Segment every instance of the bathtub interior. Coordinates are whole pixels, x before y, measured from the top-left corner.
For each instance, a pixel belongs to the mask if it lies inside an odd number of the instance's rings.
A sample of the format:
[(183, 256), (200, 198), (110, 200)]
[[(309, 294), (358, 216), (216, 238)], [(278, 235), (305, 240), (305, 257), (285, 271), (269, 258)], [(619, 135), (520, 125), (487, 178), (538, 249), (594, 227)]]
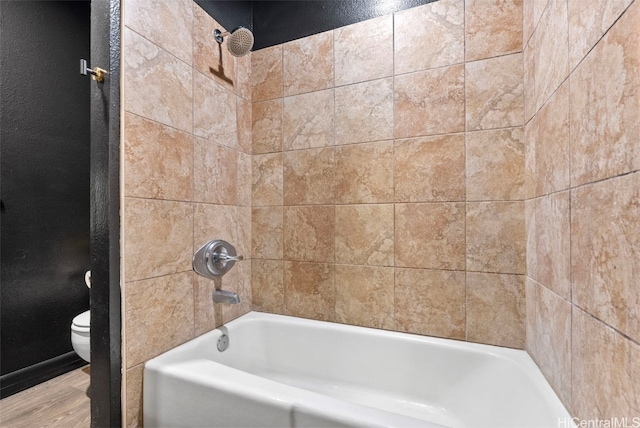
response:
[[(177, 378), (193, 373), (192, 383), (206, 384), (201, 374), (213, 375), (218, 381), (227, 380), (227, 393), (233, 394), (233, 383), (257, 386), (273, 396), (275, 390), (282, 397), (289, 395), (297, 410), (289, 410), (290, 414), (313, 416), (311, 400), (331, 400), (327, 407), (335, 409), (339, 402), (354, 405), (344, 411), (345, 418), (366, 408), (407, 419), (401, 422), (388, 419), (391, 425), (402, 424), (406, 426), (428, 422), (444, 426), (555, 426), (559, 417), (569, 416), (532, 361), (524, 351), (320, 322), (269, 314), (251, 313), (163, 355), (162, 363), (181, 367)], [(218, 351), (216, 343), (221, 334), (227, 334), (230, 344), (224, 352)], [(247, 399), (247, 390), (239, 388), (236, 399)], [(363, 425), (356, 423), (343, 421), (346, 426)], [(260, 400), (257, 393), (251, 400)], [(321, 411), (316, 417), (325, 417)]]

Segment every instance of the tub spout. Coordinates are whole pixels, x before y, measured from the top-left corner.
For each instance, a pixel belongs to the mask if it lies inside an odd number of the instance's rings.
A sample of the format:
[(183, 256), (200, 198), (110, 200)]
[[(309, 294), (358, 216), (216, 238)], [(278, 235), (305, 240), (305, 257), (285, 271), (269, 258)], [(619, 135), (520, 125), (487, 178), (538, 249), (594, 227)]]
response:
[(212, 296), (214, 303), (238, 304), (241, 302), (237, 293), (228, 291), (220, 290), (213, 290)]

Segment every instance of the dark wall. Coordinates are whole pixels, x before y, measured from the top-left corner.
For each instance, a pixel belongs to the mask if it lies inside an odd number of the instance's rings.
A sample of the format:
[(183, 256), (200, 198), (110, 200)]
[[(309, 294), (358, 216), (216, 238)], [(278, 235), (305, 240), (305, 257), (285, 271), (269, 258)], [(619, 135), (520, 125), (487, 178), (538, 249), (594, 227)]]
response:
[(319, 0), (317, 1), (253, 1), (253, 28), (255, 39), (254, 50), (283, 43), (300, 38), (345, 26), (435, 1), (436, 0), (396, 0), (392, 2), (385, 0)]
[(241, 25), (252, 29), (256, 38), (253, 51), (363, 21), (432, 2), (437, 0), (349, 0), (246, 1), (193, 0), (209, 14), (229, 30)]
[(0, 84), (1, 200), (1, 300), (0, 365), (3, 396), (11, 385), (29, 386), (49, 377), (63, 365), (70, 367), (81, 361), (73, 354), (70, 338), (70, 325), (73, 317), (89, 308), (89, 291), (84, 283), (84, 272), (90, 268), (89, 249), (89, 160), (90, 148), (89, 113), (89, 78), (79, 75), (79, 59), (89, 57), (90, 3), (85, 1), (1, 1)]

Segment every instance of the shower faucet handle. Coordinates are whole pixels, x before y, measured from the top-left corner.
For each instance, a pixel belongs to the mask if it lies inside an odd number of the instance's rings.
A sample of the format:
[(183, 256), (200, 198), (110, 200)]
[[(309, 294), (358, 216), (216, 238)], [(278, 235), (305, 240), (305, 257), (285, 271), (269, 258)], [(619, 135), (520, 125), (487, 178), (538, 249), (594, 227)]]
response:
[(231, 244), (223, 240), (216, 239), (208, 242), (201, 247), (196, 253), (193, 258), (192, 265), (195, 272), (209, 279), (214, 279), (223, 275), (227, 272), (234, 266), (235, 262), (243, 260), (243, 256), (237, 255), (236, 250)]

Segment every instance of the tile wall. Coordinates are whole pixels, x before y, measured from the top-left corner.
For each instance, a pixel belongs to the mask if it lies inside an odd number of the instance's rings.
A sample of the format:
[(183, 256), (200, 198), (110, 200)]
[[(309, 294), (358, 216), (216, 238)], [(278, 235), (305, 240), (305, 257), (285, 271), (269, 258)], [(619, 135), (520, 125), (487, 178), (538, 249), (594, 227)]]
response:
[(607, 419), (640, 416), (640, 252), (640, 3), (636, 0), (593, 1), (571, 0), (525, 0), (523, 17), (526, 166), (525, 191), (527, 271), (526, 286), (526, 348), (572, 414), (581, 419)]
[[(145, 361), (250, 310), (251, 306), (250, 261), (239, 263), (218, 283), (196, 276), (191, 270), (191, 259), (195, 251), (208, 240), (219, 237), (235, 245), (239, 253), (250, 259), (251, 173), (251, 111), (250, 56), (237, 60), (225, 49), (219, 50), (212, 31), (220, 26), (192, 0), (153, 1), (145, 0), (123, 0), (122, 63), (123, 97), (122, 127), (123, 191), (124, 199), (122, 216), (123, 274), (123, 366), (125, 370), (123, 406), (126, 427), (142, 426), (141, 402), (143, 365)], [(237, 306), (213, 306), (210, 295), (214, 285), (238, 292), (242, 303)]]
[(440, 0), (440, 1), (261, 50), (252, 53), (253, 108), (252, 263), (251, 281), (254, 310), (521, 348), (525, 340), (524, 117), (522, 38), (522, 3), (518, 0)]

